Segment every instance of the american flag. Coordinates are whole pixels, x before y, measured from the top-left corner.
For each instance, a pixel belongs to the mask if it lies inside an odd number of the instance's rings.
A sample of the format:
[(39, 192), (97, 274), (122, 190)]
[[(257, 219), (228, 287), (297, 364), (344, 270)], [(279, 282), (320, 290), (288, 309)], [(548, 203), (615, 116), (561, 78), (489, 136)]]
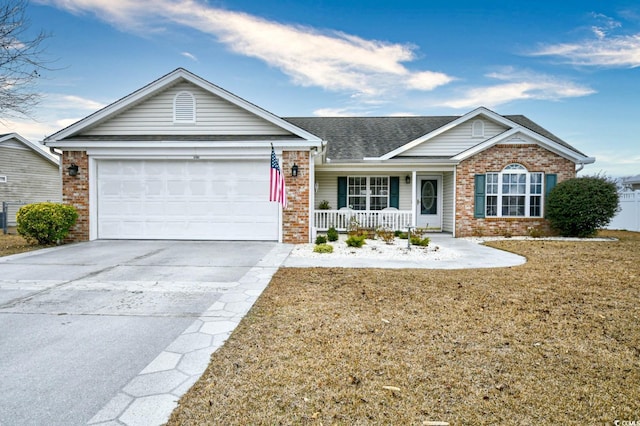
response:
[(287, 208), (287, 202), (285, 180), (283, 175), (280, 170), (278, 160), (274, 150), (272, 146), (271, 157), (270, 180), (270, 196), (269, 200), (281, 203), (283, 208)]

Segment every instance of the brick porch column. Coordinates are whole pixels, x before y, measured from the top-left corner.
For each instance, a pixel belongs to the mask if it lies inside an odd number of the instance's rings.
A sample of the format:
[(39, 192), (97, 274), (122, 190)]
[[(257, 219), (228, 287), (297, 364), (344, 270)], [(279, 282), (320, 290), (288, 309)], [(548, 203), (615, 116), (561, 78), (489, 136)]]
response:
[[(70, 242), (89, 241), (89, 182), (88, 157), (85, 151), (63, 151), (61, 160), (62, 168), (62, 200), (64, 204), (68, 204), (73, 206), (77, 209), (78, 217), (76, 224), (71, 230), (66, 240)], [(76, 164), (79, 168), (77, 176), (69, 176), (67, 169), (71, 164)]]
[[(282, 173), (284, 174), (286, 183), (288, 207), (283, 210), (283, 242), (293, 244), (308, 243), (310, 232), (310, 216), (309, 203), (310, 197), (309, 178), (311, 155), (310, 151), (283, 151), (282, 158)], [(298, 177), (291, 177), (291, 169), (295, 162), (298, 167)]]

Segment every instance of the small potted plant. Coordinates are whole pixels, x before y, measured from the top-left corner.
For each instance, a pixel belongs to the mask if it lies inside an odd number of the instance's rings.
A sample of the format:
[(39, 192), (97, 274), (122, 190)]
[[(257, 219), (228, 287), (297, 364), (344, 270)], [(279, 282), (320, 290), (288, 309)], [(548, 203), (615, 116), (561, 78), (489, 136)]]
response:
[(320, 210), (331, 210), (331, 207), (328, 200), (323, 200), (319, 203), (318, 208)]

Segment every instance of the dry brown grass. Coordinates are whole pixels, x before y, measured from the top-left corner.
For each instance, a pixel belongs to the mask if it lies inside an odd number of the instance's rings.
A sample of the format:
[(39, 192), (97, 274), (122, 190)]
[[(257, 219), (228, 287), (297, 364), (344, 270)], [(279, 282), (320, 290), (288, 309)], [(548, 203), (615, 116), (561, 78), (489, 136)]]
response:
[(0, 233), (0, 257), (35, 250), (42, 248), (43, 247), (36, 244), (31, 244), (26, 241), (22, 236), (18, 235), (4, 234)]
[(640, 233), (606, 232), (620, 238), (620, 242), (499, 241), (490, 245), (525, 255), (530, 261), (524, 266), (501, 269), (442, 271), (425, 270), (281, 269), (251, 311), (223, 347), (213, 355), (209, 368), (192, 389), (181, 399), (168, 424), (173, 425), (199, 424), (340, 425), (378, 424), (421, 425), (428, 421), (446, 421), (452, 425), (493, 424), (611, 424), (615, 420), (640, 420), (640, 257)]

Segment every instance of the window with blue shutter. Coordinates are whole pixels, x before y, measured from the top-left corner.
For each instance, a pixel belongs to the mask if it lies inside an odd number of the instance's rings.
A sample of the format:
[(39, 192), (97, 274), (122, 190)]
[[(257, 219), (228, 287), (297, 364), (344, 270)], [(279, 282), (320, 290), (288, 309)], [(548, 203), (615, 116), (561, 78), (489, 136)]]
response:
[(483, 174), (476, 174), (475, 177), (474, 202), (474, 218), (485, 218), (485, 202), (486, 180), (486, 176)]
[(399, 176), (391, 176), (390, 179), (390, 194), (389, 205), (390, 207), (399, 208), (399, 191), (400, 193), (399, 184)]
[(338, 177), (338, 199), (337, 208), (339, 209), (345, 207), (347, 207), (347, 177)]

